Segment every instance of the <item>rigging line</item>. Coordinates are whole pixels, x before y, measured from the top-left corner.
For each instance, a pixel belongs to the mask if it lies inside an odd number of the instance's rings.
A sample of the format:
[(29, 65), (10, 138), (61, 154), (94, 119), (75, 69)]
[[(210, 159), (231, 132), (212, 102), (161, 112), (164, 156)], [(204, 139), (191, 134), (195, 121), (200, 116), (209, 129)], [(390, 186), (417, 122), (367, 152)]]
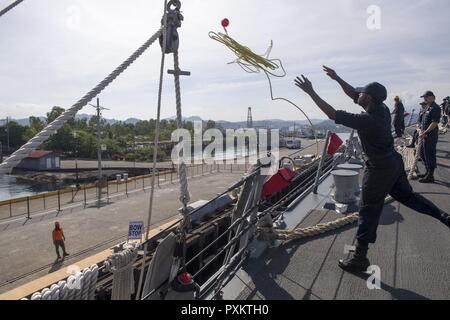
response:
[(141, 266), (141, 270), (139, 280), (138, 289), (136, 297), (136, 301), (137, 300), (141, 299), (143, 276), (146, 264), (145, 259), (147, 252), (150, 225), (153, 212), (154, 193), (156, 176), (156, 172), (157, 154), (159, 143), (160, 127), (161, 109), (164, 74), (165, 58), (166, 51), (167, 45), (167, 0), (164, 0), (164, 12), (162, 32), (163, 38), (163, 42), (161, 59), (160, 72), (158, 94), (157, 111), (157, 115), (155, 131), (154, 143), (153, 158), (152, 173), (151, 188), (149, 200), (149, 204), (146, 228), (143, 230), (146, 230), (145, 238), (144, 253), (144, 260)]
[(264, 71), (269, 83), (270, 92), (271, 100), (274, 101), (282, 101), (286, 102), (290, 104), (296, 108), (304, 115), (311, 126), (312, 129), (314, 134), (316, 147), (316, 154), (318, 157), (319, 153), (319, 143), (317, 135), (317, 132), (311, 120), (307, 115), (299, 106), (288, 99), (281, 97), (274, 97), (273, 90), (272, 82), (269, 75), (266, 71)]
[(0, 11), (0, 17), (2, 16), (11, 10), (25, 0), (18, 0), (16, 1), (15, 1), (11, 4), (9, 5), (5, 8)]

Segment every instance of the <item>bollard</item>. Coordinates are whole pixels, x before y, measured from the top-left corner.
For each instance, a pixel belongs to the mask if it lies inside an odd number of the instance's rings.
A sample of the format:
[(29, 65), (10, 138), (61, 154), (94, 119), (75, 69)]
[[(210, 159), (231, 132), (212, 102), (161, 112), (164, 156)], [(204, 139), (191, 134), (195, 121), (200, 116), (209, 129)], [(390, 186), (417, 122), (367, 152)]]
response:
[(353, 171), (358, 173), (358, 178), (355, 184), (355, 195), (358, 196), (359, 196), (361, 192), (361, 188), (359, 184), (359, 177), (363, 169), (363, 166), (358, 164), (353, 164), (345, 163), (337, 166), (337, 169), (340, 170), (348, 170)]
[(12, 217), (12, 200), (9, 200), (10, 217)]
[(120, 174), (116, 174), (116, 193), (118, 193), (118, 187), (121, 180), (122, 175)]
[(355, 186), (358, 182), (359, 173), (354, 171), (346, 170), (336, 170), (331, 172), (334, 179), (335, 185), (335, 189), (334, 200), (339, 203), (346, 204), (351, 204), (356, 202), (355, 190)]
[(44, 209), (46, 209), (46, 193), (43, 193), (43, 201)]

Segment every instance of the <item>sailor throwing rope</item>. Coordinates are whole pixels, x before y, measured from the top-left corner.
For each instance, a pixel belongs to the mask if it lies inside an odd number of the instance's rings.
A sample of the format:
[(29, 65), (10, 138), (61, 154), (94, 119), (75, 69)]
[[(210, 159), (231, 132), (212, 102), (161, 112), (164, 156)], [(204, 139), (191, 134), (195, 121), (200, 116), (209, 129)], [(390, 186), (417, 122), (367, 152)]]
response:
[(368, 159), (366, 165), (363, 182), (361, 208), (359, 214), (359, 225), (357, 233), (357, 241), (356, 250), (351, 258), (339, 261), (339, 266), (346, 271), (366, 271), (370, 264), (367, 255), (369, 244), (376, 242), (376, 233), (385, 198), (389, 194), (394, 199), (404, 205), (416, 211), (433, 217), (450, 227), (450, 216), (439, 209), (433, 203), (414, 191), (409, 183), (401, 155), (394, 148), (394, 142), (391, 132), (391, 113), (384, 103), (387, 97), (387, 89), (382, 85), (375, 82), (361, 88), (354, 88), (337, 75), (333, 69), (324, 66), (324, 70), (329, 77), (338, 82), (346, 94), (356, 103), (365, 109), (365, 113), (359, 114), (354, 114), (343, 111), (337, 111), (320, 97), (315, 91), (309, 79), (303, 75), (295, 80), (295, 84), (312, 98), (318, 107), (332, 120), (339, 124), (349, 127), (358, 131), (363, 149)]

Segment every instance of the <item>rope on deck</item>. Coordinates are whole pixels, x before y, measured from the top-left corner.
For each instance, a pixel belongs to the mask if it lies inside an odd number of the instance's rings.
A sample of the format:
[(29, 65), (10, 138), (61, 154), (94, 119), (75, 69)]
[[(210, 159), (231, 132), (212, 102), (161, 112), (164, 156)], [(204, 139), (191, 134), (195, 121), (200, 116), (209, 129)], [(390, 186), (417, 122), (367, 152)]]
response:
[(352, 224), (358, 221), (359, 217), (359, 213), (355, 213), (347, 216), (327, 223), (322, 223), (311, 227), (292, 229), (294, 230), (286, 230), (276, 229), (270, 226), (268, 227), (258, 227), (259, 235), (261, 240), (269, 241), (278, 240), (286, 241), (297, 240), (317, 236), (326, 233), (330, 231), (336, 230), (348, 225)]
[[(99, 271), (98, 265), (94, 264), (90, 268), (86, 268), (82, 271), (68, 277), (66, 281), (60, 281), (56, 284), (54, 284), (49, 288), (45, 288), (31, 295), (30, 300), (94, 300), (95, 296), (95, 292)], [(26, 297), (20, 300), (28, 300)]]
[(134, 283), (133, 266), (138, 256), (138, 249), (139, 245), (132, 245), (130, 244), (126, 246), (125, 245), (124, 250), (109, 257), (105, 262), (105, 271), (113, 271), (113, 287), (112, 291), (111, 300), (131, 300), (131, 295), (135, 292)]

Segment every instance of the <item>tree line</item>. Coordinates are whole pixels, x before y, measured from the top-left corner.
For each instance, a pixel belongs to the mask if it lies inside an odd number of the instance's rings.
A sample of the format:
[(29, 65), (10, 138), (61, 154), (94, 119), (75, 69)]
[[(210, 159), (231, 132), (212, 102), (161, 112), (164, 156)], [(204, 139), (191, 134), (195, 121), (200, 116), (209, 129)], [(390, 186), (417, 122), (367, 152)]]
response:
[[(101, 152), (104, 159), (124, 159), (128, 161), (152, 161), (154, 149), (151, 143), (154, 139), (156, 124), (155, 119), (140, 121), (135, 124), (120, 122), (109, 124), (102, 118), (100, 122), (101, 144), (106, 146), (106, 150)], [(52, 150), (58, 152), (68, 157), (76, 157), (88, 159), (93, 159), (97, 157), (97, 116), (93, 116), (89, 119), (73, 119), (69, 121), (43, 144), (39, 149)], [(33, 116), (29, 117), (29, 126), (24, 126), (14, 121), (10, 121), (8, 125), (0, 125), (0, 139), (3, 149), (3, 154), (7, 153), (8, 135), (9, 131), (9, 142), (10, 152), (15, 151), (19, 148), (65, 111), (65, 109), (55, 106), (46, 115), (45, 120)], [(161, 120), (160, 125), (160, 141), (170, 141), (172, 132), (178, 128), (175, 120)], [(162, 147), (157, 152), (158, 160), (166, 159), (168, 151)], [(194, 127), (193, 122), (183, 122), (183, 127), (193, 133)], [(204, 126), (204, 130), (216, 127), (216, 122), (208, 121)]]

